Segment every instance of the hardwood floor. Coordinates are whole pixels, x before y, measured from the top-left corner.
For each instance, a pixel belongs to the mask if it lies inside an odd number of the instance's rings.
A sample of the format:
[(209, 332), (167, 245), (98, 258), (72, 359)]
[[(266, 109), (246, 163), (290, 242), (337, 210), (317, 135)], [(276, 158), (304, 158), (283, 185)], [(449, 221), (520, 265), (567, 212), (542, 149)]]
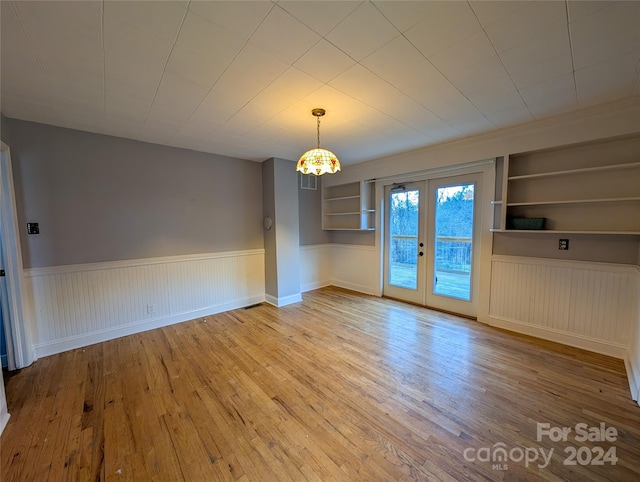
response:
[[(2, 481), (117, 480), (260, 481), (309, 480), (391, 481), (406, 480), (586, 480), (637, 481), (640, 477), (640, 408), (631, 400), (622, 361), (497, 330), (471, 321), (390, 300), (369, 297), (333, 287), (304, 294), (304, 302), (278, 309), (265, 304), (249, 309), (240, 309), (44, 358), (15, 374), (4, 375), (11, 418), (0, 440)], [(616, 427), (616, 441), (577, 442), (575, 425), (582, 422), (591, 427)], [(615, 465), (565, 465), (567, 447), (576, 447), (578, 461), (599, 460), (598, 445), (606, 452), (613, 446), (618, 461)], [(567, 441), (537, 440), (537, 422), (572, 428)], [(482, 460), (497, 447), (507, 448), (507, 461)], [(540, 452), (554, 449), (549, 465), (543, 468)], [(539, 459), (530, 463), (519, 456), (535, 452)]]

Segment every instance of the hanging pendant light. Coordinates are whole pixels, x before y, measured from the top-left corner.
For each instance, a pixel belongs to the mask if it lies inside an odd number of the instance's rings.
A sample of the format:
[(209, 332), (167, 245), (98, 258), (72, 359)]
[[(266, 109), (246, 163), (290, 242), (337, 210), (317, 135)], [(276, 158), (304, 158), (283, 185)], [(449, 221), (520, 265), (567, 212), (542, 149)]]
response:
[(296, 170), (305, 174), (312, 174), (318, 176), (327, 173), (334, 173), (341, 170), (340, 162), (334, 153), (326, 149), (320, 147), (320, 117), (325, 115), (325, 109), (317, 108), (312, 110), (311, 114), (317, 117), (317, 148), (312, 149), (304, 153), (298, 161)]

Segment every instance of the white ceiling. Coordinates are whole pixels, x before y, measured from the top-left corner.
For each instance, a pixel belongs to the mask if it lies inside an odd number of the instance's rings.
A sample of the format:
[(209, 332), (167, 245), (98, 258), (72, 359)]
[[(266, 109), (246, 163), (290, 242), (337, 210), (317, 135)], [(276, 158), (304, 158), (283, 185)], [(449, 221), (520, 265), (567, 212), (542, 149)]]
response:
[(526, 1), (503, 2), (359, 1), (223, 1), (125, 2), (121, 1), (35, 2), (1, 0), (1, 111), (9, 117), (260, 161), (274, 156), (294, 160), (316, 143), (315, 120), (309, 112), (317, 106), (328, 110), (321, 124), (321, 142), (347, 164), (540, 119), (600, 103), (640, 95), (640, 2)]

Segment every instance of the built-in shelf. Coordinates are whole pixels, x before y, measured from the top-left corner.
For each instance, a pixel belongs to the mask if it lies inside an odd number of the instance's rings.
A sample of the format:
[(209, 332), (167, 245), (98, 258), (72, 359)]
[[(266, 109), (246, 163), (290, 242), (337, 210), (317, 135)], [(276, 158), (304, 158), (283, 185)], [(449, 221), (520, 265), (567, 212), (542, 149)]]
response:
[(350, 199), (360, 199), (360, 195), (355, 195), (351, 196), (347, 196), (328, 198), (323, 199), (326, 201), (338, 201)]
[(532, 174), (514, 176), (508, 177), (509, 181), (531, 179), (546, 177), (550, 177), (570, 175), (581, 173), (592, 173), (604, 171), (628, 169), (640, 167), (640, 162), (632, 162), (628, 163), (616, 164), (591, 167), (572, 169), (557, 171), (544, 172)]
[(362, 181), (324, 187), (322, 191), (322, 226), (324, 230), (355, 231), (369, 231), (375, 229), (375, 213), (372, 186)]
[(336, 231), (375, 231), (375, 228), (357, 229), (359, 228), (331, 228), (331, 230)]
[(515, 233), (540, 234), (577, 234), (600, 235), (598, 234), (607, 235), (636, 235), (640, 236), (640, 231), (596, 231), (574, 230), (548, 230), (544, 229), (540, 230), (524, 230), (508, 229), (492, 228), (489, 232), (500, 233)]
[(568, 200), (546, 201), (527, 202), (517, 203), (508, 203), (507, 206), (527, 206), (550, 205), (571, 204), (594, 203), (612, 203), (627, 202), (640, 201), (640, 197), (628, 197), (624, 198), (593, 199)]
[[(498, 160), (496, 166), (496, 191), (494, 195), (494, 218), (491, 233), (514, 233), (603, 234), (640, 235), (640, 136), (635, 135), (537, 151), (506, 155)], [(545, 230), (518, 230), (506, 229), (511, 218), (546, 218)]]

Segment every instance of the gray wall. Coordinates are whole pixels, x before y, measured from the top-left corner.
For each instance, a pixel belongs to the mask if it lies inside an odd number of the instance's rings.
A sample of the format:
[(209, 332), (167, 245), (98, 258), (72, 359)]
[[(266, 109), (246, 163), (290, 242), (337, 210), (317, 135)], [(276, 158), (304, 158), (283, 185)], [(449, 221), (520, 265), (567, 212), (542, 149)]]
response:
[[(3, 118), (2, 137), (11, 149), (19, 224), (22, 228), (21, 241), (25, 268), (259, 248), (263, 248), (261, 165), (250, 161), (28, 122)], [(39, 222), (40, 235), (26, 235), (26, 222)]]
[(331, 232), (322, 230), (322, 208), (321, 189), (322, 177), (317, 178), (317, 190), (300, 189), (300, 175), (298, 175), (298, 193), (299, 215), (300, 237), (300, 246), (331, 243)]
[(281, 298), (298, 294), (298, 296), (300, 292), (299, 219), (299, 211), (296, 197), (298, 190), (297, 184), (298, 176), (296, 170), (296, 162), (276, 158), (274, 163), (275, 205), (275, 217), (274, 222), (277, 238), (278, 288), (277, 296)]
[(262, 164), (263, 182), (263, 214), (272, 218), (273, 224), (271, 229), (265, 231), (265, 293), (282, 301), (285, 297), (300, 295), (299, 214), (297, 198), (298, 187), (296, 182), (298, 178), (295, 168), (295, 162), (273, 157)]
[[(537, 233), (533, 234), (521, 233), (494, 233), (493, 244), (493, 254), (542, 258), (572, 260), (600, 262), (630, 264), (637, 264), (639, 260), (639, 243), (636, 236), (612, 235), (594, 235), (550, 233)], [(558, 243), (560, 238), (569, 240), (569, 250), (558, 250)]]
[[(300, 234), (300, 245), (303, 246), (330, 243), (373, 246), (375, 243), (375, 232), (371, 231), (331, 231), (322, 229), (322, 199), (321, 197), (323, 177), (318, 177), (317, 182), (317, 190), (306, 190), (298, 187), (299, 214)], [(300, 180), (298, 176), (298, 186), (300, 185)]]
[[(331, 231), (331, 243), (342, 244), (362, 245), (369, 246), (375, 246), (375, 231)], [(379, 230), (379, 227), (375, 228)]]
[(272, 218), (272, 227), (268, 230), (264, 229), (265, 269), (265, 292), (273, 296), (277, 296), (278, 289), (278, 277), (277, 262), (276, 239), (275, 216), (276, 207), (275, 202), (275, 173), (274, 164), (275, 160), (272, 158), (262, 163), (262, 188), (263, 216)]

